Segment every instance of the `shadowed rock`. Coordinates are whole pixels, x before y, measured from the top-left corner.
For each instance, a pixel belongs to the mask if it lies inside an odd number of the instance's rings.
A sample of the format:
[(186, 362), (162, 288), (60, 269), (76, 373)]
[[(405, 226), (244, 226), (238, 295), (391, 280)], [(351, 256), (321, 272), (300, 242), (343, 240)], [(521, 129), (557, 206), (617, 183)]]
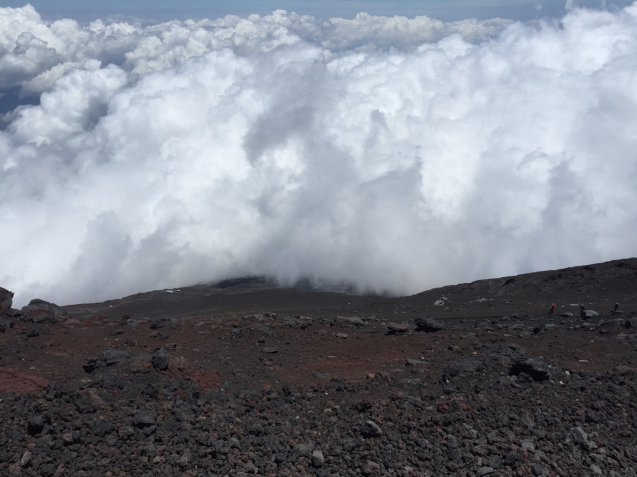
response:
[(547, 363), (539, 359), (526, 358), (517, 360), (513, 363), (509, 371), (509, 375), (518, 375), (523, 372), (528, 374), (536, 381), (542, 381), (551, 379), (551, 374)]
[(21, 309), (23, 315), (19, 318), (23, 321), (37, 323), (57, 323), (60, 317), (68, 316), (68, 313), (62, 308), (55, 304), (39, 299), (33, 299), (29, 304)]
[(151, 359), (152, 366), (156, 369), (160, 371), (164, 371), (164, 370), (168, 369), (169, 361), (170, 358), (168, 350), (164, 348), (160, 348), (154, 353)]
[(416, 327), (416, 331), (427, 332), (434, 332), (446, 329), (445, 328), (445, 325), (442, 323), (432, 318), (417, 318), (413, 321), (415, 321)]
[(11, 308), (12, 304), (12, 299), (14, 295), (14, 293), (4, 288), (0, 287), (0, 310), (9, 309)]

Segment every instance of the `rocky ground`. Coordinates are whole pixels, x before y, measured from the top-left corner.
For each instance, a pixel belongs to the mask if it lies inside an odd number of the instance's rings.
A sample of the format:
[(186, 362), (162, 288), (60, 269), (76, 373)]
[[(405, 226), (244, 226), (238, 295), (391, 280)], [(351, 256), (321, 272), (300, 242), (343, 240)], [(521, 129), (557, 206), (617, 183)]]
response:
[[(284, 475), (633, 476), (637, 467), (636, 411), (637, 371), (637, 259), (630, 259), (583, 267), (474, 282), (398, 298), (358, 296), (298, 289), (279, 289), (270, 281), (256, 278), (137, 295), (104, 303), (60, 307), (36, 300), (21, 310), (11, 309), (11, 294), (0, 288), (0, 476), (199, 476)], [(556, 303), (554, 314), (545, 314)]]

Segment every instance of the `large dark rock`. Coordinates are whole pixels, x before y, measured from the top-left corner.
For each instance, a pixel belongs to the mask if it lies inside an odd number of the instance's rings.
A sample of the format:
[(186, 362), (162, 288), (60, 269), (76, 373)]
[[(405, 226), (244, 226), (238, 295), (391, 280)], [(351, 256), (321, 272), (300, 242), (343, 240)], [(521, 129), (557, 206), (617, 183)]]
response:
[(509, 375), (514, 375), (516, 376), (523, 372), (529, 374), (534, 381), (543, 381), (551, 379), (551, 373), (549, 369), (549, 365), (544, 361), (539, 359), (523, 358), (515, 361), (512, 365), (509, 371)]
[(432, 318), (417, 318), (413, 321), (415, 321), (416, 327), (416, 331), (427, 332), (434, 332), (446, 329), (445, 328), (445, 325), (442, 323)]
[(89, 357), (82, 366), (85, 372), (86, 372), (90, 374), (91, 373), (96, 369), (104, 366), (105, 364), (103, 360), (97, 357)]
[(152, 366), (156, 369), (160, 371), (164, 371), (168, 368), (170, 356), (168, 351), (164, 348), (160, 348), (154, 353), (151, 359)]
[(10, 309), (12, 305), (12, 301), (14, 294), (14, 293), (4, 288), (0, 287), (0, 310), (5, 310)]
[(20, 320), (35, 323), (57, 323), (60, 317), (68, 316), (68, 313), (62, 308), (55, 304), (39, 299), (33, 299), (29, 304), (21, 309), (22, 313)]
[(45, 425), (46, 424), (50, 423), (50, 416), (46, 415), (40, 415), (36, 416), (33, 416), (28, 419), (27, 431), (31, 436), (39, 434), (42, 432)]
[(7, 328), (13, 328), (14, 324), (15, 323), (11, 320), (0, 318), (0, 332), (4, 332)]

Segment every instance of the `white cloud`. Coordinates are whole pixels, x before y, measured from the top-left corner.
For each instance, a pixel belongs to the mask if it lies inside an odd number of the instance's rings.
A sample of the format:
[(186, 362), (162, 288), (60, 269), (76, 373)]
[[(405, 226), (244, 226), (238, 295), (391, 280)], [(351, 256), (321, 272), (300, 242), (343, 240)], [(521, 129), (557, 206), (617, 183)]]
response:
[(251, 273), (274, 275), (286, 284), (305, 276), (320, 284), (350, 282), (364, 290), (411, 293), (442, 284), (634, 255), (637, 208), (633, 199), (636, 174), (637, 106), (637, 5), (614, 13), (574, 8), (560, 23), (521, 24), (499, 20), (444, 23), (422, 17), (413, 19), (360, 16), (326, 22), (278, 11), (269, 16), (169, 23), (149, 26), (96, 22), (84, 27), (68, 19), (45, 25), (33, 8), (0, 9), (0, 86), (42, 92), (40, 106), (23, 106), (5, 118), (6, 126), (0, 133), (0, 285), (15, 291), (19, 305), (36, 296), (61, 303), (100, 300), (158, 287), (169, 287)]

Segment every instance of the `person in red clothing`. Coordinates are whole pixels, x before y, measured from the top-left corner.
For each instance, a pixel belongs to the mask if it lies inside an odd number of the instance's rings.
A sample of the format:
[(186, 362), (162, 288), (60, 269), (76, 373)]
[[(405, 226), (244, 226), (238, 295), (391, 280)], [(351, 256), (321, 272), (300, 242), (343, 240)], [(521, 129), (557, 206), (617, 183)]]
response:
[(555, 303), (554, 305), (553, 303), (548, 313), (546, 314), (553, 314), (554, 311), (556, 307)]

